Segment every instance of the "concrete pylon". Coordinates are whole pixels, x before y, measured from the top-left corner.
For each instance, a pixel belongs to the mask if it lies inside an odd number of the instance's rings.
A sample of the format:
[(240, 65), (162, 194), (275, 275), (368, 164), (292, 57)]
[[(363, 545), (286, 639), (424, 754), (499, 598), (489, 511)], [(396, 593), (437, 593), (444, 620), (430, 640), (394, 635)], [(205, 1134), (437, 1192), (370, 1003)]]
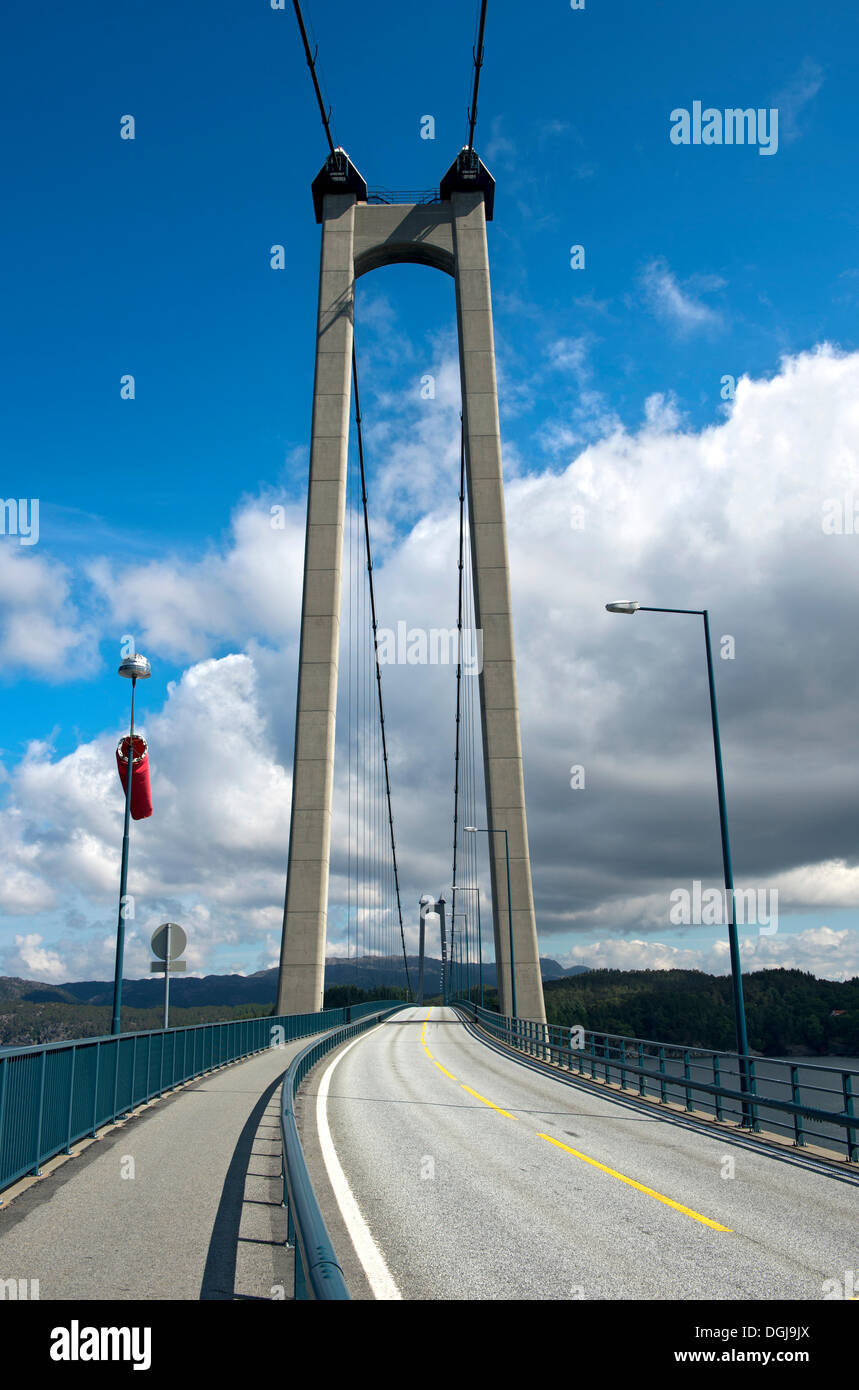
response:
[[(328, 159), (313, 185), (314, 204), (322, 235), (316, 357), (290, 839), (277, 1006), (278, 1013), (312, 1012), (322, 1007), (332, 806), (342, 562), (347, 473), (354, 288), (358, 276), (389, 263), (422, 263), (450, 274), (455, 279), (476, 623), (483, 633), (483, 666), (479, 681), (488, 826), (508, 832), (517, 1011), (522, 1018), (545, 1021), (529, 857), (510, 595), (486, 224), (493, 211), (494, 181), (473, 151), (463, 150), (442, 181), (438, 202), (369, 204), (365, 181), (340, 149)], [(505, 835), (489, 834), (495, 945), (502, 1013), (512, 1011)]]

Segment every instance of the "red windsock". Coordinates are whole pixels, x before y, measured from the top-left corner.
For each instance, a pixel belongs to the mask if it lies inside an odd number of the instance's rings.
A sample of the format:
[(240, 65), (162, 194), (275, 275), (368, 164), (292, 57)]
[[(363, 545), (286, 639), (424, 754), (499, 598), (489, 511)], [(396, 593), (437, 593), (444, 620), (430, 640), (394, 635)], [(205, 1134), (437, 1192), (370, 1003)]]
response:
[[(151, 816), (153, 812), (150, 783), (148, 756), (148, 746), (145, 740), (138, 735), (134, 735), (134, 746), (131, 797), (131, 816), (135, 821)], [(121, 782), (125, 791), (127, 784), (127, 768), (130, 737), (125, 735), (120, 741), (116, 751), (117, 764)]]

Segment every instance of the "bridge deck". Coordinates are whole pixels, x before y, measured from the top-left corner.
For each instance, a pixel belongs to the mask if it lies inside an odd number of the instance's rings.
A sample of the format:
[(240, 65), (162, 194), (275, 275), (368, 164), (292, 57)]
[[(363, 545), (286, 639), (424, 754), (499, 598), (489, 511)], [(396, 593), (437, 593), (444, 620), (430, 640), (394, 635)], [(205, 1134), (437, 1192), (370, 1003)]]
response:
[[(0, 1210), (0, 1277), (38, 1280), (41, 1300), (146, 1299), (150, 1300), (267, 1299), (292, 1295), (292, 1256), (284, 1247), (286, 1221), (281, 1201), (280, 1081), (291, 1057), (306, 1044), (306, 1039), (214, 1072), (111, 1129)], [(132, 1158), (135, 1176), (123, 1177)]]
[[(354, 1297), (402, 1297), (406, 1299), (823, 1299), (825, 1280), (840, 1280), (854, 1267), (859, 1195), (857, 1174), (824, 1169), (798, 1154), (765, 1150), (747, 1138), (707, 1130), (702, 1124), (534, 1071), (472, 1035), (450, 1010), (435, 1008), (403, 1012), (320, 1064), (308, 1081), (300, 1121), (313, 1181)], [(379, 1260), (360, 1233), (353, 1246), (350, 1220), (336, 1197), (320, 1140), (317, 1092), (327, 1072), (329, 1092), (325, 1107), (333, 1148)]]
[[(353, 1297), (424, 1299), (822, 1299), (827, 1282), (854, 1268), (859, 1190), (856, 1174), (819, 1167), (803, 1156), (763, 1150), (746, 1137), (715, 1133), (679, 1115), (658, 1115), (629, 1098), (597, 1094), (579, 1084), (534, 1071), (470, 1033), (450, 1009), (405, 1010), (322, 1061), (301, 1094), (299, 1119), (312, 1177)], [(281, 1204), (279, 1094), (282, 1075), (303, 1040), (209, 1075), (112, 1130), (0, 1210), (0, 1278), (38, 1280), (40, 1299), (256, 1300), (291, 1296), (292, 1268)]]

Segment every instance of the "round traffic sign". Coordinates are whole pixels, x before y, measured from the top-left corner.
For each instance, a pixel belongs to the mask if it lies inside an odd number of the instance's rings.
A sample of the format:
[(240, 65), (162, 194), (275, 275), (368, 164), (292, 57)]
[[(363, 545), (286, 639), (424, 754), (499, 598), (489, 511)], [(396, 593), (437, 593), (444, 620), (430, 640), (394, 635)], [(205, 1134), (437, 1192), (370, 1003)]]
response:
[(168, 928), (169, 930), (169, 959), (174, 960), (180, 956), (185, 949), (187, 942), (187, 937), (182, 927), (174, 923), (165, 923), (158, 927), (151, 937), (151, 948), (157, 959), (168, 960)]

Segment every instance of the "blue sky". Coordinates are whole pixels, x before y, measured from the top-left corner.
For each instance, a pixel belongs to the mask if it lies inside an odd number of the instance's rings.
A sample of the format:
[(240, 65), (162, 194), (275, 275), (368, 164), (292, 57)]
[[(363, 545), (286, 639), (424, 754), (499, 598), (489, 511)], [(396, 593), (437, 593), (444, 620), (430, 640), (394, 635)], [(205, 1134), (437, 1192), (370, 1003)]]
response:
[[(855, 797), (839, 780), (855, 751), (851, 536), (820, 538), (816, 495), (798, 520), (796, 478), (824, 497), (853, 485), (857, 425), (851, 376), (858, 347), (856, 15), (845, 7), (729, 3), (698, 13), (686, 5), (545, 1), (534, 10), (490, 0), (476, 146), (498, 182), (490, 243), (509, 512), (530, 522), (510, 540), (535, 880), (543, 951), (570, 959), (669, 964), (671, 951), (709, 951), (716, 937), (666, 931), (652, 905), (653, 846), (624, 867), (607, 850), (613, 834), (646, 832), (654, 787), (664, 790), (665, 826), (689, 824), (698, 855), (667, 827), (657, 852), (662, 884), (719, 873), (700, 654), (691, 635), (614, 632), (597, 602), (644, 584), (651, 602), (708, 603), (747, 658), (719, 671), (737, 873), (783, 887), (783, 941), (801, 932), (850, 931), (834, 945), (820, 937), (789, 960), (828, 973), (856, 973)], [(319, 239), (308, 188), (327, 151), (292, 11), (215, 2), (200, 7), (11, 6), (2, 85), (7, 129), (2, 294), (10, 349), (3, 374), (3, 496), (40, 499), (39, 544), (0, 536), (2, 810), (14, 832), (0, 936), (0, 970), (46, 976), (94, 971), (106, 974), (121, 805), (109, 747), (125, 720), (127, 688), (114, 676), (120, 638), (132, 632), (154, 664), (141, 704), (183, 749), (198, 735), (177, 721), (182, 699), (204, 721), (203, 687), (271, 757), (256, 770), (275, 798), (262, 837), (238, 835), (229, 852), (256, 855), (249, 916), (208, 878), (205, 855), (175, 874), (135, 830), (151, 915), (199, 912), (200, 968), (256, 968), (270, 960), (286, 853), (290, 739)], [(449, 529), (455, 512), (456, 399), (453, 291), (421, 267), (382, 270), (360, 285), (356, 323), (382, 571), (378, 587), (391, 624), (420, 607), (412, 541), (422, 523)], [(431, 188), (465, 139), (476, 5), (307, 2), (335, 133), (371, 186)], [(669, 113), (699, 99), (705, 106), (779, 109), (779, 148), (672, 145)], [(625, 524), (590, 535), (560, 598), (542, 568), (547, 512), (580, 497), (613, 518), (626, 497)], [(409, 892), (444, 874), (448, 813), (441, 781), (436, 819), (406, 829)], [(201, 786), (169, 780), (152, 732), (154, 798), (190, 827)], [(646, 710), (653, 748), (630, 742), (623, 775), (612, 767), (615, 733), (598, 715), (608, 707), (627, 727)], [(274, 502), (290, 507), (289, 554), (267, 558), (253, 526)], [(709, 511), (692, 516), (695, 470), (725, 456), (727, 521), (707, 487)], [(575, 760), (593, 768), (593, 796), (571, 804), (562, 769)], [(570, 840), (604, 847), (600, 874), (571, 870)], [(632, 827), (638, 755), (657, 758), (653, 784)], [(426, 370), (442, 383), (436, 422), (422, 413), (417, 384)], [(550, 677), (570, 692), (567, 724), (546, 718)], [(750, 381), (739, 417), (720, 395), (726, 374)], [(563, 671), (531, 657), (561, 631), (567, 644)], [(401, 799), (421, 771), (403, 732)], [(652, 509), (688, 473), (687, 509)], [(807, 755), (812, 763), (790, 797), (781, 779)], [(665, 686), (647, 667), (664, 642)], [(78, 789), (64, 808), (52, 796), (64, 779)], [(135, 375), (135, 401), (119, 399), (122, 374)], [(135, 116), (135, 140), (119, 139), (122, 115)], [(585, 246), (585, 269), (570, 269), (570, 246)], [(286, 246), (285, 270), (269, 267), (274, 244)], [(100, 867), (79, 877), (76, 866), (90, 851)], [(435, 117), (435, 140), (419, 138), (425, 114)], [(659, 721), (680, 737), (671, 759)], [(229, 700), (254, 705), (246, 727)], [(412, 698), (392, 681), (407, 723)], [(104, 782), (81, 773), (108, 764)], [(233, 656), (248, 665), (205, 668)]]

